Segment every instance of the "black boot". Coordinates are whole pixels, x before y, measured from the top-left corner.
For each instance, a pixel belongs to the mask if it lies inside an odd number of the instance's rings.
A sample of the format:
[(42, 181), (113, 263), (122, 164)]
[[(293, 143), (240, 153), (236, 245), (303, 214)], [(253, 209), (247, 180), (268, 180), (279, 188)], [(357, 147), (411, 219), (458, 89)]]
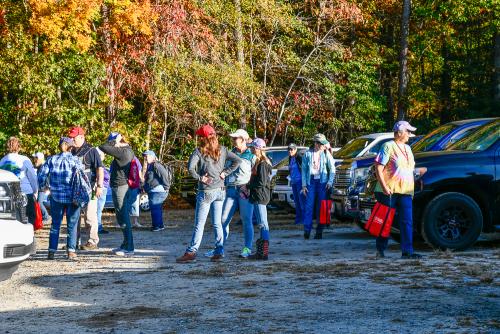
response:
[(264, 248), (264, 240), (260, 239), (257, 239), (256, 242), (256, 246), (257, 250), (256, 253), (253, 254), (249, 256), (249, 259), (260, 260), (263, 258)]
[(262, 246), (263, 251), (261, 260), (268, 260), (269, 252), (269, 241), (267, 240), (263, 240), (262, 245)]
[(314, 239), (322, 239), (322, 231), (317, 230), (315, 234)]
[(307, 240), (310, 238), (310, 232), (308, 231), (304, 231), (304, 239)]

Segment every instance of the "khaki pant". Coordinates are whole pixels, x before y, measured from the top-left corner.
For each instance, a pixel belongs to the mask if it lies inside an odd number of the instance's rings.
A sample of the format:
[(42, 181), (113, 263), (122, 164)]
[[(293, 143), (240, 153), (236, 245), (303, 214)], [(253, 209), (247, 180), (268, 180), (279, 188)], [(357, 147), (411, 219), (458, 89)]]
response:
[[(98, 230), (97, 205), (98, 202), (96, 197), (96, 199), (90, 201), (86, 207), (82, 209), (82, 216), (84, 220), (86, 234), (88, 234), (88, 242), (89, 242), (97, 246), (99, 241)], [(87, 244), (85, 242), (83, 245)]]

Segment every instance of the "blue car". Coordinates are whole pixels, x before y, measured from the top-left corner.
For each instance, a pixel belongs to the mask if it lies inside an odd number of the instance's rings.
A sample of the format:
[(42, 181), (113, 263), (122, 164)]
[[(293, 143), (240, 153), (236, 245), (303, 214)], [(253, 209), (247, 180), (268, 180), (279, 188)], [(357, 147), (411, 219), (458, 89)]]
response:
[[(337, 175), (343, 175), (344, 183), (341, 185), (345, 187), (345, 195), (341, 196), (334, 196), (334, 201), (339, 202), (343, 209), (336, 212), (343, 214), (346, 217), (357, 218), (359, 213), (358, 202), (358, 195), (364, 188), (365, 182), (376, 155), (372, 154), (373, 155), (344, 160), (341, 165), (337, 167)], [(445, 124), (437, 128), (420, 139), (410, 143), (414, 152), (442, 151), (454, 143), (470, 134), (479, 127), (493, 120), (493, 118), (486, 118), (482, 119), (475, 119), (456, 121)], [(349, 180), (346, 185), (345, 179)], [(336, 189), (339, 185), (335, 184)]]

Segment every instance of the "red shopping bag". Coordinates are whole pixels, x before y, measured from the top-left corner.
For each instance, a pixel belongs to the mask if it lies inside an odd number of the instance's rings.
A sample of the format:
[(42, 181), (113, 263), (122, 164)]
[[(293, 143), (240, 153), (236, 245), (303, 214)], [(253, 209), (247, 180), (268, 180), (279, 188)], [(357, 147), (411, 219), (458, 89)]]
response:
[(35, 231), (43, 228), (43, 221), (41, 208), (39, 202), (35, 202), (34, 204), (35, 208), (35, 214), (34, 229)]
[(327, 225), (331, 224), (331, 218), (332, 204), (333, 204), (332, 200), (322, 200), (320, 204), (320, 212), (319, 223), (322, 225)]
[(374, 207), (371, 214), (369, 219), (365, 225), (365, 229), (372, 235), (377, 237), (381, 236), (386, 238), (390, 236), (390, 232), (394, 217), (395, 213), (395, 208), (392, 208), (381, 203), (377, 202)]

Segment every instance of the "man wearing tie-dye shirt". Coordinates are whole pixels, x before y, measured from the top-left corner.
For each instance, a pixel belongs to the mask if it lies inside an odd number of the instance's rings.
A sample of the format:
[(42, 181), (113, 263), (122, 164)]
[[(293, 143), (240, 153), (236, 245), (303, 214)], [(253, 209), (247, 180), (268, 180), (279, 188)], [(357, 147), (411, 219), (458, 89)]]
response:
[[(415, 161), (410, 147), (407, 143), (412, 133), (416, 128), (412, 126), (406, 121), (398, 121), (394, 126), (394, 140), (383, 144), (375, 160), (375, 168), (378, 182), (375, 188), (375, 195), (378, 202), (396, 209), (395, 220), (398, 219), (401, 237), (401, 242), (402, 258), (409, 259), (414, 259), (422, 257), (413, 251), (413, 231), (412, 208), (412, 199), (414, 191), (414, 177)], [(383, 257), (388, 244), (388, 238), (378, 237), (376, 241), (377, 253), (377, 257)]]

